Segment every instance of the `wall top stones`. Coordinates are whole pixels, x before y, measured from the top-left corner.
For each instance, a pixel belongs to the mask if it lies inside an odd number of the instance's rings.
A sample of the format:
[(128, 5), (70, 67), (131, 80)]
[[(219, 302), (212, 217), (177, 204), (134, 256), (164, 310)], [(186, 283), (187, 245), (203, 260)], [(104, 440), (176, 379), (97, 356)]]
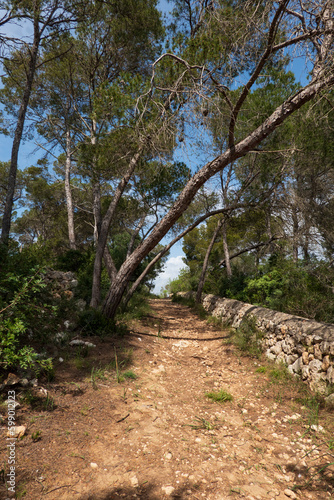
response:
[[(237, 300), (224, 298), (212, 295), (204, 295), (202, 302), (204, 309), (213, 316), (221, 318), (235, 328), (239, 327), (244, 317), (251, 315), (255, 317), (257, 326), (265, 334), (262, 343), (267, 357), (273, 361), (286, 363), (290, 372), (301, 377), (311, 388), (325, 395), (328, 391), (328, 386), (334, 386), (334, 324), (319, 323), (313, 320), (268, 309), (241, 302)], [(181, 292), (177, 295), (187, 298), (195, 298), (195, 292)]]

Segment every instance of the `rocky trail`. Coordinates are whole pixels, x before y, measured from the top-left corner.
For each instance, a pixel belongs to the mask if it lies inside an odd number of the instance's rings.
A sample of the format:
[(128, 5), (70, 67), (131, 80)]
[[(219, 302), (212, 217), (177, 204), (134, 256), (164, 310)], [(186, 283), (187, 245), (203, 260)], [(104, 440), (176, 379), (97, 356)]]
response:
[[(333, 438), (329, 429), (333, 429), (333, 415), (327, 412), (322, 417), (296, 399), (293, 383), (272, 381), (257, 359), (244, 357), (226, 340), (229, 332), (200, 319), (186, 307), (167, 300), (153, 300), (151, 316), (131, 324), (131, 332), (121, 339), (91, 339), (97, 347), (66, 361), (57, 370), (55, 380), (35, 389), (35, 393), (22, 399), (16, 413), (17, 425), (27, 425), (26, 435), (16, 443), (16, 497), (28, 500), (46, 499), (50, 500), (165, 499), (169, 498), (218, 500), (240, 498), (251, 500), (325, 499), (334, 498), (334, 481)], [(226, 394), (234, 396), (232, 401), (218, 402), (208, 397), (208, 393)], [(6, 473), (7, 450), (5, 437), (1, 444), (1, 462)], [(0, 498), (12, 498), (2, 482), (0, 486)], [(2, 435), (6, 436), (5, 420)], [(2, 406), (0, 412), (5, 418)]]

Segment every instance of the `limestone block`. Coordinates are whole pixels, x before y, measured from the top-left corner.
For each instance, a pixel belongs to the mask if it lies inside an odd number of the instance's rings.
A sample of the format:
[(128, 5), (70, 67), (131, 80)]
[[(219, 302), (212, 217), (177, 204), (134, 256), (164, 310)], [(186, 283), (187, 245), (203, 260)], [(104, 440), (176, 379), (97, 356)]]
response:
[(301, 343), (297, 343), (295, 347), (295, 351), (300, 355), (305, 351), (305, 347)]
[(282, 352), (282, 348), (280, 340), (279, 342), (278, 342), (270, 348), (270, 352), (276, 355), (277, 356)]
[(311, 346), (313, 341), (313, 337), (310, 335), (306, 335), (304, 339), (304, 341), (307, 346)]
[(276, 359), (277, 364), (278, 363), (282, 362), (285, 363), (285, 361), (286, 355), (282, 352), (279, 354), (278, 355)]
[(296, 354), (289, 354), (291, 355), (286, 355), (285, 360), (285, 361), (288, 366), (293, 364), (298, 358), (299, 356)]
[(268, 359), (272, 361), (274, 361), (276, 359), (276, 355), (270, 352), (270, 349), (268, 349), (265, 354)]
[(322, 354), (319, 344), (315, 344), (314, 347), (314, 353), (315, 359), (322, 360)]
[(329, 354), (330, 352), (331, 343), (326, 341), (325, 341), (320, 344), (320, 349), (323, 354)]
[(309, 366), (305, 365), (303, 367), (302, 365), (302, 369), (301, 373), (302, 377), (303, 380), (307, 380), (309, 377)]
[(332, 408), (334, 408), (334, 394), (329, 395), (326, 399), (326, 404)]
[(326, 384), (326, 377), (324, 373), (318, 373), (320, 372), (316, 373), (313, 373), (311, 376), (310, 382), (309, 384), (312, 391), (318, 392), (321, 394), (325, 394), (326, 392), (327, 385)]
[(309, 363), (309, 355), (307, 351), (304, 351), (302, 354), (302, 360), (304, 364), (304, 365), (308, 365)]
[(329, 383), (329, 384), (333, 384), (334, 386), (334, 367), (332, 366), (330, 366), (327, 371), (327, 373), (326, 378)]
[(299, 357), (293, 364), (288, 367), (289, 372), (292, 373), (300, 373), (302, 369), (303, 365), (302, 357)]
[(313, 374), (315, 374), (319, 372), (321, 372), (322, 368), (322, 362), (319, 360), (315, 359), (311, 361), (310, 360), (309, 365), (310, 374), (313, 378)]
[(281, 333), (284, 335), (287, 333), (288, 329), (286, 325), (281, 325), (280, 328)]
[(283, 351), (287, 354), (292, 354), (293, 350), (294, 352), (295, 344), (292, 338), (290, 337), (285, 337), (287, 338), (282, 341), (282, 347)]
[(330, 365), (330, 360), (328, 355), (327, 355), (325, 356), (324, 356), (322, 364), (322, 370), (327, 372), (328, 369)]

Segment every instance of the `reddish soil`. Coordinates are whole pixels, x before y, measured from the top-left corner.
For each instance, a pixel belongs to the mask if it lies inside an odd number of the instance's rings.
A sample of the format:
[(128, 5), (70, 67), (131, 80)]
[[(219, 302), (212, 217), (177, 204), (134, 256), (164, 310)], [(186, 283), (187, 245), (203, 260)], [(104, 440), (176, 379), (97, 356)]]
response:
[[(186, 307), (164, 300), (154, 300), (150, 317), (132, 324), (130, 333), (121, 339), (88, 339), (97, 345), (84, 357), (70, 358), (57, 366), (56, 377), (52, 383), (42, 383), (27, 396), (21, 390), (21, 405), (16, 412), (16, 424), (28, 426), (25, 436), (16, 442), (16, 497), (28, 500), (103, 500), (119, 498), (157, 500), (168, 498), (217, 500), (240, 498), (251, 500), (325, 499), (334, 498), (334, 463), (332, 442), (333, 416), (328, 412), (321, 414), (319, 422), (325, 430), (310, 430), (310, 423), (318, 417), (297, 400), (293, 383), (272, 383), (267, 375), (255, 371), (264, 363), (241, 355), (226, 339), (229, 333), (198, 318)], [(231, 394), (234, 400), (221, 403), (212, 401), (205, 394), (222, 389)], [(117, 382), (115, 372), (115, 351), (119, 372), (138, 377)], [(8, 472), (6, 442), (3, 438), (0, 449), (1, 462)], [(5, 439), (7, 430), (6, 409), (2, 405), (0, 412), (4, 419), (2, 430)], [(12, 498), (2, 481), (0, 488), (0, 498)]]

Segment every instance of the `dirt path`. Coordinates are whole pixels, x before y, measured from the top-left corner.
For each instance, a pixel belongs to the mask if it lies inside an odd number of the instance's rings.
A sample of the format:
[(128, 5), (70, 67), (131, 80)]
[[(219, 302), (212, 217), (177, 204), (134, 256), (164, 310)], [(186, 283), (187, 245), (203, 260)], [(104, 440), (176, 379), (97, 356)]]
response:
[[(113, 341), (99, 342), (94, 352), (86, 358), (78, 359), (76, 365), (64, 364), (55, 381), (45, 386), (48, 391), (48, 412), (37, 406), (34, 411), (24, 403), (17, 411), (17, 423), (28, 425), (27, 437), (17, 443), (17, 497), (29, 500), (45, 499), (54, 500), (161, 499), (170, 498), (220, 500), (233, 498), (286, 500), (290, 498), (307, 499), (334, 499), (334, 467), (325, 469), (326, 474), (316, 486), (293, 492), (292, 486), (306, 481), (308, 467), (323, 462), (321, 444), (329, 438), (324, 433), (307, 431), (304, 409), (290, 398), (288, 387), (269, 385), (265, 374), (256, 372), (259, 362), (236, 355), (235, 349), (222, 340), (227, 333), (198, 319), (186, 307), (163, 300), (152, 301), (152, 316), (134, 325), (132, 334), (126, 337), (126, 349), (122, 351)], [(119, 369), (132, 356), (129, 376), (137, 375), (136, 379), (129, 378), (120, 383), (115, 380), (115, 373), (103, 368), (115, 360), (115, 346)], [(234, 398), (232, 402), (218, 403), (208, 399), (206, 392), (227, 390)], [(6, 459), (5, 445), (1, 444), (2, 464)], [(1, 488), (0, 498), (6, 498), (5, 489)]]

